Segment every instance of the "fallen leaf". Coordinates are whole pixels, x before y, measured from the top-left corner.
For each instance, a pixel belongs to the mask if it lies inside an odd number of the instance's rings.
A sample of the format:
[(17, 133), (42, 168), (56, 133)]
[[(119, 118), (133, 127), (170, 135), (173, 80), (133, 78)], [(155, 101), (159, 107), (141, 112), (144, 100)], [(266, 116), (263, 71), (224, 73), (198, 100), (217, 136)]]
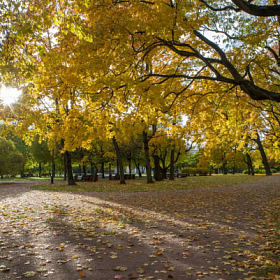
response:
[(36, 272), (32, 271), (28, 271), (23, 274), (23, 275), (28, 278), (28, 277), (32, 277), (36, 275)]
[(141, 268), (137, 268), (137, 273), (141, 274), (145, 273), (145, 270)]

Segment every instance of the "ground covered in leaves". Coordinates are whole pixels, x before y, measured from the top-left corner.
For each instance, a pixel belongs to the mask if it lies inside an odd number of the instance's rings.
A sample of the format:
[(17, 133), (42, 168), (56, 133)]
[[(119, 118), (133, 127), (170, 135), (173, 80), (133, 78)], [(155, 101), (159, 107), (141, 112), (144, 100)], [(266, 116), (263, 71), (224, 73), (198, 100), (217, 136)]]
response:
[[(219, 280), (256, 279), (280, 279), (280, 228), (279, 224), (280, 202), (280, 175), (274, 175), (238, 185), (196, 188), (134, 192), (79, 192), (73, 193), (30, 189), (34, 182), (0, 184), (0, 279), (43, 279), (48, 278), (54, 280), (67, 279), (71, 280), (86, 279), (98, 280), (119, 279), (215, 279)], [(179, 184), (180, 178), (175, 183)]]

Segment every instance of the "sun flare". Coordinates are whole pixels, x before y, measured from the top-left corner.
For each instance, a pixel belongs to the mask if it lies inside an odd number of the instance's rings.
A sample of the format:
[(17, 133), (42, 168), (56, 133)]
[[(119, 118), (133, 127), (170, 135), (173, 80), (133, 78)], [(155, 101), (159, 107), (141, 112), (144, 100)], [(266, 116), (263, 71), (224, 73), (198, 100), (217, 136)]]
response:
[(21, 91), (15, 88), (11, 88), (3, 86), (2, 86), (0, 90), (0, 103), (4, 104), (5, 105), (10, 105), (16, 102), (17, 102), (19, 95), (20, 97)]

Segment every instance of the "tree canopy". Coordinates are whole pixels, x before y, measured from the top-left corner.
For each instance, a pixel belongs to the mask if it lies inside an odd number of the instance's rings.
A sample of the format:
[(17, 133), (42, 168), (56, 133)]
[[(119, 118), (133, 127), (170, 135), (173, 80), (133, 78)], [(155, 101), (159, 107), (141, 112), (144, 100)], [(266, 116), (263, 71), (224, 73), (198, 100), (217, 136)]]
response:
[[(11, 110), (2, 111), (2, 118), (16, 126), (19, 133), (27, 139), (37, 134), (46, 139), (51, 147), (63, 140), (63, 150), (73, 151), (78, 147), (89, 148), (91, 143), (101, 138), (114, 138), (118, 140), (127, 141), (149, 131), (154, 124), (164, 128), (178, 138), (189, 137), (199, 143), (204, 141), (199, 132), (208, 133), (202, 126), (214, 127), (219, 130), (219, 121), (213, 123), (210, 116), (216, 109), (220, 116), (230, 115), (225, 128), (238, 125), (238, 129), (231, 129), (229, 133), (244, 147), (249, 137), (257, 140), (257, 129), (252, 129), (242, 137), (242, 130), (270, 123), (269, 136), (273, 141), (278, 137), (276, 111), (280, 99), (279, 88), (279, 22), (280, 5), (273, 1), (260, 4), (256, 1), (228, 0), (221, 1), (205, 0), (170, 0), (148, 1), (140, 0), (118, 1), (107, 0), (85, 1), (40, 1), (25, 0), (3, 2), (0, 16), (2, 36), (0, 54), (2, 58), (0, 67), (2, 82), (23, 88), (22, 101)], [(183, 128), (179, 126), (183, 116), (188, 120)], [(220, 132), (214, 137), (222, 137)], [(272, 106), (274, 111), (267, 111)]]

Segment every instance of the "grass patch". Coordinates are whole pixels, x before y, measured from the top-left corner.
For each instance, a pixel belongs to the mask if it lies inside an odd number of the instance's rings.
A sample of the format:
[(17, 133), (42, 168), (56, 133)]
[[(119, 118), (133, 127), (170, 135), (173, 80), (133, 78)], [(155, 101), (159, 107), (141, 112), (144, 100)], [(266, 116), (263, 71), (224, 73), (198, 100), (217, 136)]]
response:
[(179, 190), (197, 188), (205, 188), (222, 186), (229, 185), (236, 185), (242, 183), (251, 182), (259, 180), (265, 177), (261, 176), (263, 175), (255, 176), (241, 175), (231, 175), (223, 176), (219, 175), (207, 176), (198, 176), (183, 178), (177, 178), (175, 181), (165, 180), (161, 182), (156, 182), (153, 184), (147, 184), (145, 179), (127, 180), (125, 185), (120, 185), (118, 181), (110, 181), (107, 179), (101, 179), (97, 182), (78, 182), (76, 186), (60, 185), (44, 185), (32, 186), (31, 189), (51, 191), (66, 192), (132, 192), (149, 191), (172, 190)]
[[(28, 177), (24, 178), (18, 177), (6, 177), (2, 179), (0, 179), (0, 184), (2, 180), (3, 181), (14, 181), (18, 182), (23, 181), (21, 182), (30, 181), (49, 181), (52, 179), (49, 177)], [(61, 177), (55, 177), (54, 179), (55, 181), (59, 180), (60, 181), (64, 179)]]

